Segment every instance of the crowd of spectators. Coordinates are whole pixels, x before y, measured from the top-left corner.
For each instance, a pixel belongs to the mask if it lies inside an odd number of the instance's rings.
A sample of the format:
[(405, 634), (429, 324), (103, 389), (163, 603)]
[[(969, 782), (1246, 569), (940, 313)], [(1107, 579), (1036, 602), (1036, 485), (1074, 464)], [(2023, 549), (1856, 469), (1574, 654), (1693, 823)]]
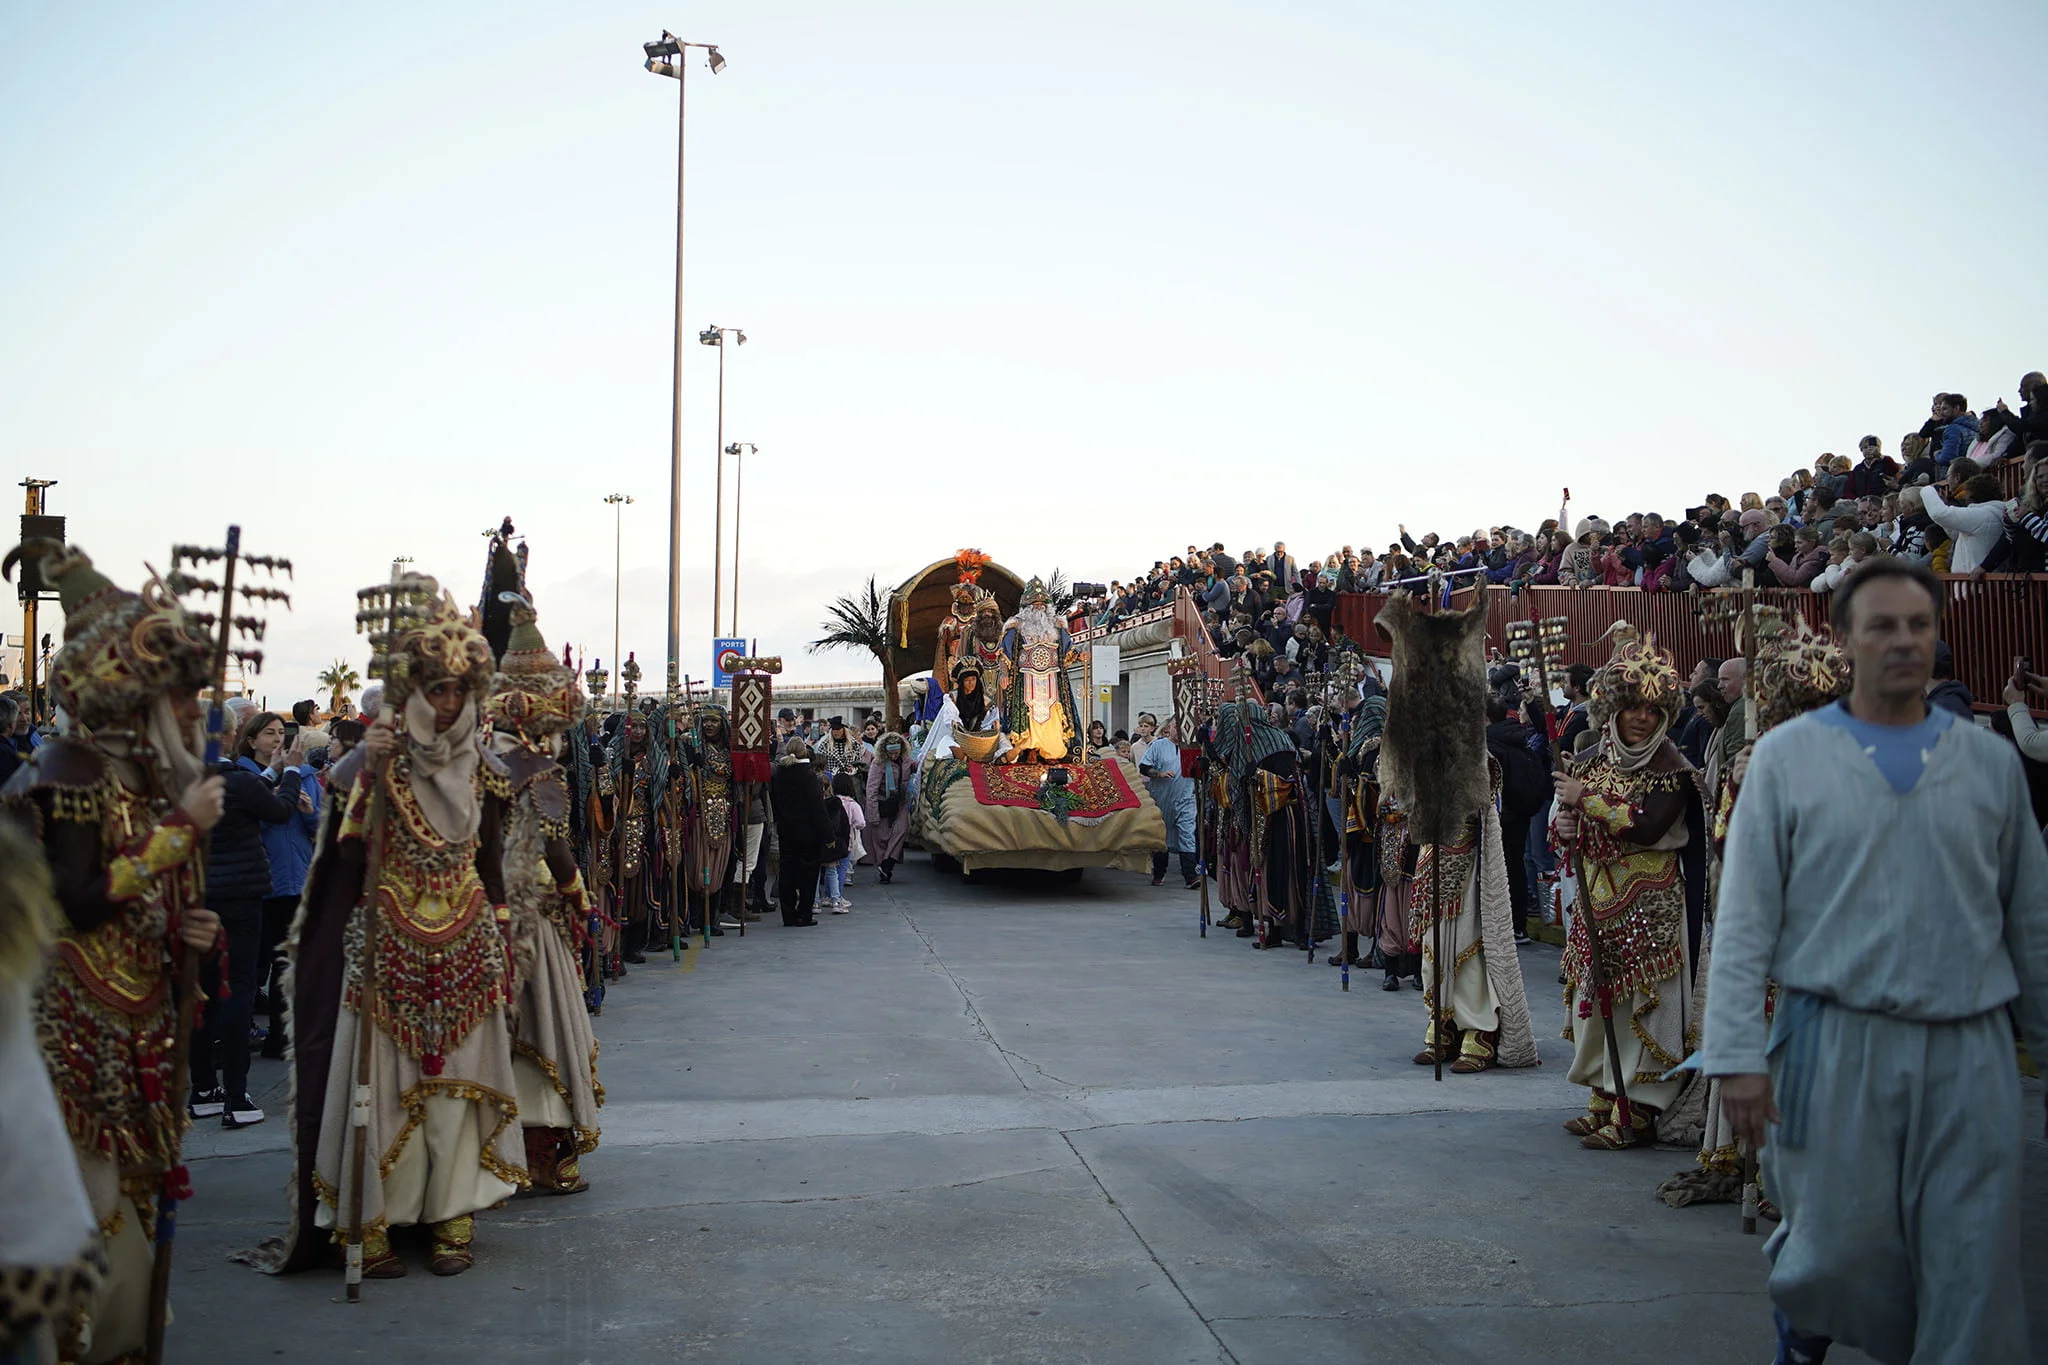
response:
[[(1873, 555), (1891, 554), (1956, 574), (2048, 571), (2048, 377), (2032, 371), (2020, 379), (2017, 411), (2001, 399), (1979, 416), (1957, 392), (1934, 394), (1927, 422), (1901, 439), (1895, 460), (1875, 434), (1861, 438), (1857, 459), (1828, 452), (1780, 481), (1774, 493), (1707, 494), (1680, 517), (1642, 510), (1612, 520), (1589, 514), (1567, 528), (1552, 518), (1529, 530), (1502, 524), (1455, 536), (1400, 533), (1383, 551), (1349, 545), (1303, 562), (1282, 542), (1230, 554), (1221, 541), (1154, 562), (1148, 572), (1073, 604), (1073, 626), (1111, 626), (1173, 601), (1182, 586), (1194, 595), (1219, 647), (1244, 646), (1246, 630), (1291, 659), (1328, 634), (1337, 594), (1382, 591), (1405, 581), (1416, 591), (1431, 567), (1510, 585), (1633, 586), (1648, 591), (1685, 592), (1740, 584), (1749, 569), (1757, 584), (1831, 591)], [(2014, 461), (2023, 465), (2019, 497), (2006, 498), (1994, 469)]]

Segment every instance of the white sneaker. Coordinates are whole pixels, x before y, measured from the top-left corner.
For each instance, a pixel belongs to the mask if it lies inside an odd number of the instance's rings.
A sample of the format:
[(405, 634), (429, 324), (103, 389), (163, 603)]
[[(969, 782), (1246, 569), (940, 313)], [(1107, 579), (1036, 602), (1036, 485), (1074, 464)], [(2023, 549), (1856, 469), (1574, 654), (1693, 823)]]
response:
[(843, 899), (840, 899), (833, 902), (831, 908), (831, 913), (836, 914), (845, 914), (850, 913), (851, 906), (849, 902)]

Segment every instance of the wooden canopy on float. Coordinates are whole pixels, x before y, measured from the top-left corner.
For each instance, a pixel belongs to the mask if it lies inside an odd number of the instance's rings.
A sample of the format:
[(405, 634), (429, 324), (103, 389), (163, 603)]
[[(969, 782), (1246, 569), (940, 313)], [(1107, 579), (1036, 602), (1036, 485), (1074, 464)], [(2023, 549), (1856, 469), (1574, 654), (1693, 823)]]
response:
[[(894, 678), (906, 679), (931, 670), (940, 625), (950, 610), (952, 588), (961, 575), (956, 558), (949, 556), (918, 571), (893, 590), (888, 599), (888, 625)], [(1018, 611), (1025, 580), (992, 561), (981, 568), (976, 584), (994, 595), (1006, 620)]]

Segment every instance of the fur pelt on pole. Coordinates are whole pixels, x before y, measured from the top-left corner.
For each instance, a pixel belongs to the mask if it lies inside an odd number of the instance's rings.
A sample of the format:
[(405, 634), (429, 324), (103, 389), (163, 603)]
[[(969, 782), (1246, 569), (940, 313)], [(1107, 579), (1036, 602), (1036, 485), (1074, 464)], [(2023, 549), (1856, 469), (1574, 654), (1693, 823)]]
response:
[(1463, 837), (1468, 823), (1489, 801), (1485, 731), (1485, 667), (1486, 595), (1483, 587), (1463, 612), (1423, 613), (1409, 594), (1395, 594), (1375, 620), (1390, 641), (1393, 667), (1378, 772), (1383, 788), (1408, 814), (1408, 839), (1419, 845), (1454, 842)]

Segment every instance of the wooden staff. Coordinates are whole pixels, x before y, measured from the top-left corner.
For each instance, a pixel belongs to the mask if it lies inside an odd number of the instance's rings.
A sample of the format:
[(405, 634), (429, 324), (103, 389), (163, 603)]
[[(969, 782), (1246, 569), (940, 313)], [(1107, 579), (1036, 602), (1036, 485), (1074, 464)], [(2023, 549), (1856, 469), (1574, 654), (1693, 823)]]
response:
[[(182, 1141), (180, 1137), (158, 1199), (146, 1333), (146, 1359), (150, 1365), (162, 1365), (168, 1320), (168, 1294), (176, 1227), (176, 1210), (183, 1191), (173, 1189), (177, 1168), (182, 1164)], [(220, 618), (211, 668), (214, 692), (208, 715), (205, 763), (209, 773), (222, 757), (225, 722), (225, 675), (233, 615), (233, 582), (239, 554), (240, 527), (229, 526), (226, 540)], [(172, 1082), (168, 1104), (183, 1104), (190, 1082), (190, 1047), (198, 1016), (200, 956), (178, 936), (172, 942), (177, 967), (178, 999)], [(204, 895), (206, 842), (198, 841), (195, 877), (198, 892)]]
[[(368, 1015), (374, 994), (380, 875), (386, 849), (387, 820), (385, 779), (388, 763), (371, 757), (361, 780), (370, 781), (369, 835), (364, 875), (358, 908), (363, 924), (357, 1027), (355, 1079), (351, 1094), (350, 1116), (349, 1231), (345, 1254), (345, 1299), (350, 1304), (360, 1303), (364, 1250), (364, 1191), (368, 1162), (368, 1131), (372, 1108), (371, 1090), (374, 1026)], [(381, 607), (358, 615), (359, 623), (374, 621), (385, 629), (383, 675), (392, 685), (386, 706), (398, 710), (397, 684), (404, 681), (405, 664), (394, 648), (404, 610), (398, 585), (401, 579), (395, 569)], [(379, 671), (373, 658), (372, 675)], [(404, 724), (401, 710), (396, 725)]]
[[(237, 629), (261, 639), (262, 621), (235, 615), (237, 565), (242, 562), (239, 526), (229, 525), (222, 551), (183, 546), (173, 547), (173, 572), (166, 586), (174, 593), (185, 589), (219, 593), (212, 663), (213, 698), (208, 714), (204, 763), (209, 772), (222, 760), (225, 728), (225, 675), (229, 654), (260, 665), (261, 653), (234, 649), (233, 636)], [(188, 1174), (184, 1171), (180, 1136), (159, 1190), (145, 1334), (145, 1358), (149, 1365), (162, 1365), (169, 1317), (168, 1298), (179, 1203), (190, 1194)], [(178, 985), (171, 1088), (166, 1103), (183, 1104), (190, 1085), (190, 1045), (197, 1022), (200, 991), (198, 975), (201, 955), (184, 943), (177, 915), (169, 926)], [(183, 560), (209, 561), (217, 558), (223, 562), (222, 582), (217, 586), (184, 576), (179, 567)], [(190, 874), (190, 895), (204, 897), (207, 842), (198, 840)], [(242, 598), (289, 602), (289, 596), (271, 587), (242, 588)], [(251, 556), (245, 561), (252, 565), (291, 572), (289, 560)], [(226, 987), (227, 963), (223, 944), (220, 985)]]

